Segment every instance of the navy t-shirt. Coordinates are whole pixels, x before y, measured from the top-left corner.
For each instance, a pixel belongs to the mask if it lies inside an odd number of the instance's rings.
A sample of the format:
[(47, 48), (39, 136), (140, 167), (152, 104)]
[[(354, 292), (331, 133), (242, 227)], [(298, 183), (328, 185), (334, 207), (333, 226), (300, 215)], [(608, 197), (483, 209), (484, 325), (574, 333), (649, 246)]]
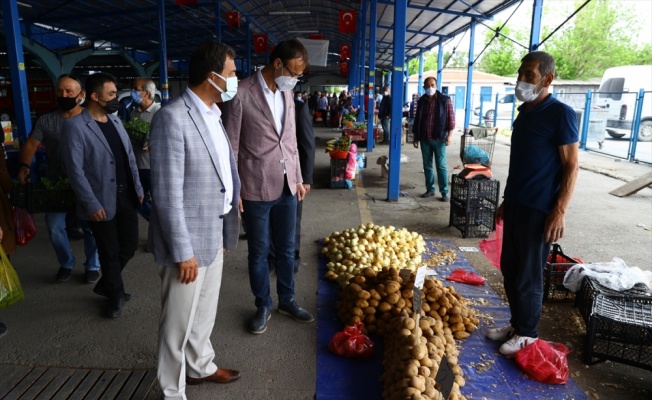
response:
[(518, 116), (514, 122), (511, 143), (510, 161), (508, 177), (504, 195), (506, 202), (531, 208), (549, 214), (555, 206), (560, 187), (562, 166), (559, 151), (560, 146), (578, 142), (578, 135), (576, 115), (572, 108), (549, 95), (542, 103), (529, 110), (525, 110), (524, 105), (520, 106)]

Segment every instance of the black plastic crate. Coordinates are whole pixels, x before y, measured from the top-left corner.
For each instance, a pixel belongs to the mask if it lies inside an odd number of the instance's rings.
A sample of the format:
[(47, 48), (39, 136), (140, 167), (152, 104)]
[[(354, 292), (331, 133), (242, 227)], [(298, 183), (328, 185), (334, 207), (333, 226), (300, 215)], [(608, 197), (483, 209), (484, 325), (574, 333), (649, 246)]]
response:
[(473, 202), (468, 206), (451, 199), (451, 207), (449, 225), (459, 229), (463, 238), (476, 237), (485, 237), (495, 230), (495, 216), (496, 208), (494, 204), (485, 200)]
[(454, 173), (451, 180), (451, 199), (463, 204), (467, 207), (475, 203), (482, 201), (488, 201), (497, 207), (500, 188), (500, 181), (493, 179), (465, 179)]
[(578, 264), (579, 261), (563, 253), (561, 246), (556, 243), (553, 244), (544, 269), (544, 294), (543, 301), (556, 300), (569, 300), (574, 298), (575, 294), (567, 289), (563, 284), (564, 278), (567, 271), (574, 265)]
[(616, 291), (603, 287), (591, 278), (585, 278), (577, 295), (576, 303), (587, 327), (587, 334), (582, 355), (583, 362), (590, 365), (609, 360), (645, 369), (652, 370), (652, 292), (645, 284), (640, 284), (627, 291)]
[(346, 179), (346, 172), (348, 161), (348, 157), (344, 159), (332, 158), (330, 159), (331, 175), (330, 189), (341, 188), (352, 188), (352, 182)]

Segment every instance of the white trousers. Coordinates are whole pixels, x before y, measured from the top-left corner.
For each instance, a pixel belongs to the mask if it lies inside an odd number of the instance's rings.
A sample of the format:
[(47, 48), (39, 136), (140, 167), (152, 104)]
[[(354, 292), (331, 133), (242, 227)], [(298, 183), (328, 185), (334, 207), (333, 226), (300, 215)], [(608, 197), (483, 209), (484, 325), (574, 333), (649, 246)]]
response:
[(192, 283), (186, 285), (177, 280), (178, 268), (160, 266), (162, 305), (159, 328), (157, 377), (165, 399), (178, 399), (185, 400), (186, 375), (197, 379), (214, 374), (218, 370), (213, 360), (216, 355), (209, 339), (215, 323), (223, 266), (223, 252), (221, 248), (216, 258), (208, 267), (199, 268), (197, 279)]

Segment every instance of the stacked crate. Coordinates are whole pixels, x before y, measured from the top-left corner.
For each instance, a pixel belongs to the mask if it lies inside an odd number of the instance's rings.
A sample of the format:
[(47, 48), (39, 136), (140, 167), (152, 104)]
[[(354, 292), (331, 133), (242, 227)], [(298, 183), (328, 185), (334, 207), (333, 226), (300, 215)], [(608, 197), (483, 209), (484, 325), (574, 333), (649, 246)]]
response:
[(451, 204), (449, 226), (453, 226), (461, 231), (462, 237), (486, 237), (491, 232), (495, 230), (495, 213), (498, 206), (499, 193), (500, 189), (500, 181), (493, 179), (466, 179), (462, 178), (457, 175), (452, 175), (451, 193), (450, 200)]

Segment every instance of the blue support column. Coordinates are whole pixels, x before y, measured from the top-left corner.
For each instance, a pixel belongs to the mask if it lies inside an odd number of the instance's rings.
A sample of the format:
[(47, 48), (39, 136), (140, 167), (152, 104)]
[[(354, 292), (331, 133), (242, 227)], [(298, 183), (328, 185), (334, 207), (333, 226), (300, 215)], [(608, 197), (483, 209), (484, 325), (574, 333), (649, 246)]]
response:
[(364, 111), (365, 106), (364, 101), (364, 97), (365, 93), (364, 88), (366, 74), (365, 72), (366, 40), (366, 0), (363, 0), (360, 11), (358, 14), (358, 18), (357, 22), (360, 27), (360, 50), (358, 59), (360, 64), (358, 79), (358, 103), (359, 111), (357, 115), (357, 123), (363, 123), (365, 118)]
[(475, 29), (477, 22), (474, 18), (471, 23), (470, 30), (469, 56), (467, 78), (467, 87), (465, 107), (465, 113), (464, 128), (468, 127), (471, 121), (471, 110), (472, 90), (471, 90), (473, 82), (473, 72), (474, 68), (473, 64), (474, 54)]
[(534, 51), (538, 49), (540, 38), (541, 24), (543, 8), (543, 0), (534, 0), (533, 7), (532, 21), (530, 42), (529, 51)]
[(627, 159), (629, 161), (636, 161), (636, 152), (637, 144), (639, 140), (639, 134), (644, 101), (645, 91), (644, 89), (640, 89), (638, 95), (635, 105), (635, 112), (633, 116), (633, 122), (631, 130), (630, 139), (630, 146), (629, 153)]
[(369, 61), (368, 92), (369, 96), (367, 114), (367, 151), (372, 152), (375, 145), (374, 130), (374, 118), (375, 84), (375, 64), (376, 44), (377, 10), (377, 0), (369, 0), (370, 5), (369, 22)]
[(593, 92), (590, 88), (586, 94), (585, 104), (582, 121), (580, 133), (580, 141), (579, 146), (581, 150), (586, 150), (586, 146), (588, 131), (589, 120), (592, 101)]
[(222, 42), (222, 30), (221, 13), (222, 15), (221, 8), (221, 2), (220, 0), (216, 0), (215, 2), (216, 4), (215, 8), (216, 18), (216, 36), (218, 41)]
[(251, 76), (253, 74), (253, 70), (251, 60), (251, 56), (252, 50), (251, 45), (252, 41), (250, 25), (249, 21), (248, 20), (245, 26), (246, 34), (246, 51), (247, 67), (247, 71), (245, 71), (245, 77)]
[(159, 26), (159, 81), (162, 98), (162, 104), (166, 104), (169, 100), (169, 93), (167, 55), (166, 29), (165, 12), (165, 0), (158, 0)]
[(387, 81), (386, 85), (383, 86), (391, 87), (392, 81), (392, 73), (390, 72), (388, 72), (387, 77)]
[(395, 23), (394, 27), (393, 48), (393, 75), (392, 79), (395, 83), (391, 88), (392, 103), (391, 112), (390, 133), (389, 166), (389, 174), (387, 198), (388, 201), (398, 201), (399, 196), (400, 174), (401, 141), (402, 133), (402, 109), (403, 89), (402, 80), (404, 76), (406, 27), (407, 0), (396, 0), (394, 7), (394, 19)]
[(405, 102), (410, 101), (408, 92), (409, 86), (409, 63), (406, 61), (404, 65), (403, 88), (403, 95), (404, 93), (403, 101)]
[(437, 72), (437, 88), (441, 93), (442, 85), (443, 67), (443, 44), (442, 40), (439, 41), (438, 50)]
[[(10, 67), (11, 87), (16, 125), (13, 129), (17, 134), (20, 144), (24, 144), (28, 134), (32, 128), (29, 105), (28, 88), (26, 80), (26, 73), (21, 34), (20, 27), (20, 19), (16, 1), (2, 1), (2, 8), (7, 51), (8, 59)], [(8, 232), (5, 234), (12, 234), (12, 232)]]
[(424, 58), (423, 51), (420, 51), (419, 54), (418, 78), (417, 89), (417, 93), (420, 95), (424, 94), (423, 86), (424, 84), (423, 74), (424, 70)]

